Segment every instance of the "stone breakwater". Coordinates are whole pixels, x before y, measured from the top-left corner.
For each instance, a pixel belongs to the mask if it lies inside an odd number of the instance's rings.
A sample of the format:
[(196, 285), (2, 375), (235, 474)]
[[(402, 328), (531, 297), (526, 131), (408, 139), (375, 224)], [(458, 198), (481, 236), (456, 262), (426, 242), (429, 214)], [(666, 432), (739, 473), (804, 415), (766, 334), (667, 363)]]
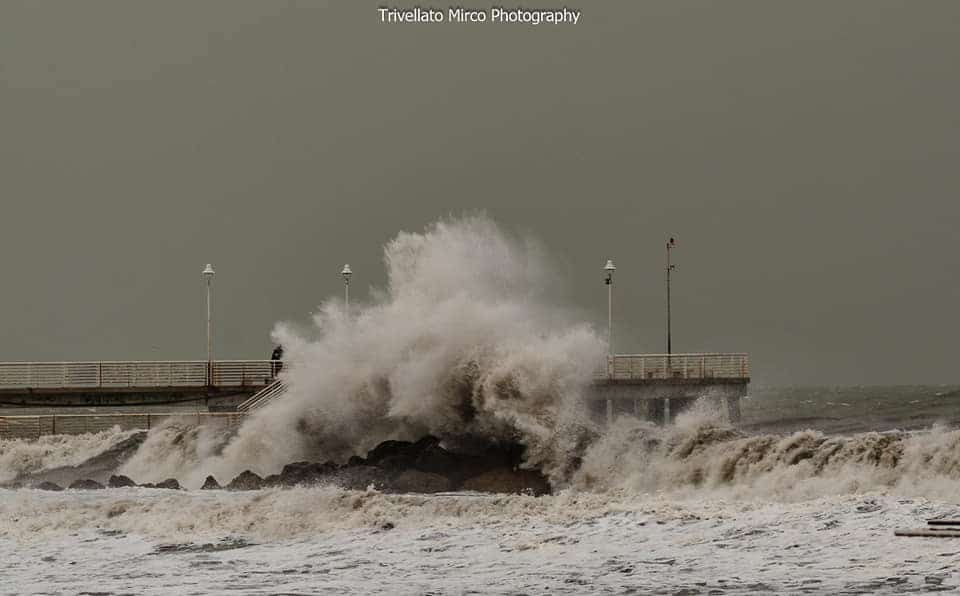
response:
[[(238, 491), (280, 487), (329, 485), (351, 490), (365, 490), (370, 488), (387, 493), (436, 493), (454, 491), (469, 491), (542, 495), (551, 493), (550, 483), (541, 472), (521, 467), (523, 446), (515, 444), (491, 444), (467, 453), (446, 450), (437, 438), (429, 436), (414, 442), (389, 440), (379, 444), (364, 457), (353, 456), (343, 464), (332, 462), (293, 462), (283, 467), (280, 473), (262, 477), (251, 471), (246, 470), (224, 484), (209, 475), (202, 486), (202, 490), (221, 489)], [(137, 486), (148, 488), (179, 490), (182, 486), (176, 478), (170, 478), (158, 483), (139, 484), (127, 476), (112, 474), (106, 481), (80, 476), (91, 467), (80, 465), (72, 468), (75, 477), (70, 481), (69, 470), (59, 469), (56, 476), (64, 485), (51, 481), (48, 474), (20, 477), (12, 486), (45, 490), (63, 490), (64, 486), (69, 489), (88, 490)]]

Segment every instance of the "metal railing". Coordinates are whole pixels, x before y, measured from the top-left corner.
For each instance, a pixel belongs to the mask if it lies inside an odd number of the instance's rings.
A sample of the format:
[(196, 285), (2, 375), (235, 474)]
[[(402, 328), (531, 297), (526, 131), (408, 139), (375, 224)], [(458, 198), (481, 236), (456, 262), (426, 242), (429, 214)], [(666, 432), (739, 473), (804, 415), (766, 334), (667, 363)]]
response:
[(265, 387), (237, 406), (238, 412), (245, 412), (257, 409), (266, 405), (282, 395), (286, 392), (286, 386), (281, 380), (277, 380)]
[(653, 354), (615, 355), (609, 358), (605, 370), (598, 371), (596, 377), (617, 380), (711, 379), (728, 380), (750, 379), (748, 355), (741, 353), (705, 353), (701, 354)]
[(165, 421), (172, 420), (189, 425), (218, 424), (233, 428), (238, 427), (244, 418), (244, 413), (234, 413), (190, 412), (185, 413), (94, 414), (32, 415), (0, 416), (0, 439), (23, 439), (32, 440), (48, 435), (67, 434), (72, 435), (98, 432), (118, 427), (122, 430), (149, 430)]
[(277, 362), (268, 360), (221, 360), (210, 363), (204, 361), (108, 361), (86, 362), (0, 362), (0, 389), (75, 389), (197, 387), (257, 387), (266, 385), (274, 380)]

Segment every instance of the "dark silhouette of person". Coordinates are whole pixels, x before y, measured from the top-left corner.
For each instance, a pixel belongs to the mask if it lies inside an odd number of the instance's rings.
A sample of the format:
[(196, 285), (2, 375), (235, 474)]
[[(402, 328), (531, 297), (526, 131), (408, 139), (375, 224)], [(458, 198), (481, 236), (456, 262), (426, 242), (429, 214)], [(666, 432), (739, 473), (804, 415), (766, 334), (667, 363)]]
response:
[(272, 373), (275, 378), (281, 370), (283, 365), (282, 361), (284, 353), (283, 347), (280, 345), (276, 346), (271, 355), (272, 365)]

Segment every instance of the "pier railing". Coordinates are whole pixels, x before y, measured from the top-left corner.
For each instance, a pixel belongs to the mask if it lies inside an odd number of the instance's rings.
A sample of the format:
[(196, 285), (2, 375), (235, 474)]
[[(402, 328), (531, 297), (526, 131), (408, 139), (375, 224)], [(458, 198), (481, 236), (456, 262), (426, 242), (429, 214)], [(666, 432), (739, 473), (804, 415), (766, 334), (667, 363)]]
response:
[(705, 353), (701, 354), (651, 354), (615, 355), (608, 358), (606, 370), (599, 371), (597, 377), (614, 380), (664, 380), (668, 379), (737, 380), (746, 380), (750, 378), (749, 361), (747, 354), (739, 353)]
[(55, 390), (60, 389), (86, 389), (217, 387), (263, 387), (274, 380), (277, 363), (269, 360), (220, 360), (210, 363), (204, 361), (103, 361), (81, 362), (0, 362), (0, 390), (35, 389)]
[(98, 432), (117, 427), (121, 430), (148, 430), (162, 424), (170, 422), (191, 426), (195, 425), (216, 424), (233, 429), (238, 427), (244, 419), (243, 413), (184, 412), (177, 413), (140, 413), (132, 414), (114, 413), (0, 416), (0, 439), (25, 439), (32, 440), (48, 435), (68, 434), (72, 435)]

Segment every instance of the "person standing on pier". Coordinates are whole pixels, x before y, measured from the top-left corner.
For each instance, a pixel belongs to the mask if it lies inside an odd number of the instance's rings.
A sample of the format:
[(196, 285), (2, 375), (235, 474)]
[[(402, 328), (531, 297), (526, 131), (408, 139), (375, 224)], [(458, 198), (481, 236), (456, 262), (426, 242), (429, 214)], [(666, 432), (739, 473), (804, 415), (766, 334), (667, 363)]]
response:
[(282, 360), (284, 353), (282, 345), (277, 345), (274, 349), (271, 355), (272, 365), (272, 371), (273, 377), (277, 376), (281, 370), (283, 365)]

